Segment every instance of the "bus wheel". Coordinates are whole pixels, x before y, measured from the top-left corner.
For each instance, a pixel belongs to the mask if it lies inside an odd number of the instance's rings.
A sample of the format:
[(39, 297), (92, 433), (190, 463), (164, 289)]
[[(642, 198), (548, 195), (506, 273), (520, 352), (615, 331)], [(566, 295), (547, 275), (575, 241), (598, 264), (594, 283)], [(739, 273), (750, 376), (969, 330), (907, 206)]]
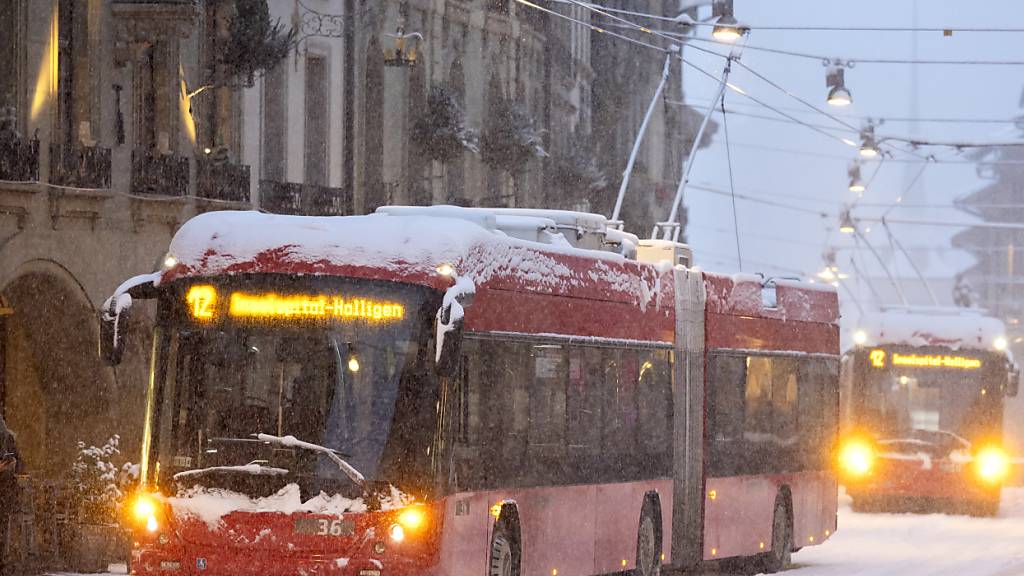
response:
[(772, 547), (765, 560), (764, 567), (766, 573), (776, 573), (782, 570), (791, 563), (792, 549), (792, 523), (788, 508), (782, 497), (777, 499), (773, 516)]
[(514, 533), (507, 520), (501, 519), (495, 526), (492, 536), (488, 576), (520, 576), (520, 555), (518, 535)]
[(656, 523), (657, 523), (654, 505), (650, 500), (646, 500), (643, 506), (638, 530), (636, 568), (633, 576), (659, 576), (661, 568), (661, 544)]

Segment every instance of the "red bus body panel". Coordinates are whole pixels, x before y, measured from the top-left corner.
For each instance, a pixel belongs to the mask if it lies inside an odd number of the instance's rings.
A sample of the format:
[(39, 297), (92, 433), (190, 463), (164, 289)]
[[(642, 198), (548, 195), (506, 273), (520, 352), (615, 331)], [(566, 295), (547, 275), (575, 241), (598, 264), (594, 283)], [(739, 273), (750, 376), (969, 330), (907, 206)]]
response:
[[(784, 485), (792, 494), (794, 547), (819, 544), (830, 537), (837, 529), (838, 481), (833, 471), (805, 471), (786, 474), (706, 478), (703, 556), (705, 560), (759, 554), (770, 548), (775, 499)], [(763, 308), (761, 281), (753, 279), (739, 280), (733, 277), (705, 273), (705, 283), (708, 294), (705, 324), (707, 350), (748, 350), (839, 355), (838, 300), (836, 292), (780, 282), (776, 288), (776, 308)]]
[(969, 464), (953, 462), (947, 459), (931, 459), (927, 465), (922, 459), (905, 458), (896, 459), (889, 458), (882, 454), (876, 459), (874, 467), (866, 479), (858, 480), (846, 480), (845, 486), (848, 493), (855, 498), (867, 497), (900, 498), (912, 499), (920, 498), (949, 501), (979, 501), (992, 499), (999, 491), (999, 485), (987, 487), (980, 483), (974, 475), (973, 467)]

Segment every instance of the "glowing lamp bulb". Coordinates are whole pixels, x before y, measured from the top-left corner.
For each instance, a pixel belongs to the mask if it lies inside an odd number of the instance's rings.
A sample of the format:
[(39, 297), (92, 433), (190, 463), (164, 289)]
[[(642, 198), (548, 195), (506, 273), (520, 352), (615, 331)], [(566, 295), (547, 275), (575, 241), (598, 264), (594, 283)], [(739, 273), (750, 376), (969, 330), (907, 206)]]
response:
[(436, 269), (437, 273), (442, 276), (451, 277), (455, 275), (455, 270), (454, 266), (448, 263), (440, 264)]
[(993, 343), (993, 347), (998, 351), (1005, 351), (1008, 345), (1008, 342), (1006, 338), (1002, 336), (995, 338)]
[(360, 364), (356, 356), (351, 356), (348, 362), (348, 368), (352, 373), (360, 371)]
[(856, 180), (852, 180), (849, 185), (849, 191), (856, 193), (860, 193), (864, 192), (866, 188), (862, 181)]
[(863, 157), (868, 158), (875, 158), (878, 154), (878, 150), (870, 144), (866, 144), (861, 146), (859, 150), (859, 154)]
[(167, 255), (163, 261), (163, 265), (165, 269), (170, 269), (177, 265), (177, 259), (170, 255)]
[(867, 341), (867, 333), (863, 330), (856, 330), (853, 335), (853, 340), (855, 344), (859, 346), (864, 345)]
[(147, 496), (141, 496), (136, 501), (133, 508), (133, 511), (136, 518), (142, 520), (154, 516), (156, 508), (152, 499)]
[(158, 523), (155, 516), (148, 516), (146, 523), (146, 528), (148, 532), (156, 532), (158, 528)]
[(830, 91), (827, 98), (828, 104), (837, 107), (844, 107), (850, 105), (852, 102), (852, 96), (846, 88), (841, 86), (837, 86)]

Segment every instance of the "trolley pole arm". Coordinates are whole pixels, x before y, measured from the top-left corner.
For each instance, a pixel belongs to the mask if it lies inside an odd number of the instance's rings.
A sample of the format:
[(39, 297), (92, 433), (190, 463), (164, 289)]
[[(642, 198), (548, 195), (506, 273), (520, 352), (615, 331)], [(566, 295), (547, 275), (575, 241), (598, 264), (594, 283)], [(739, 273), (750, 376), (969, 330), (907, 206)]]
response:
[(869, 249), (872, 254), (882, 267), (888, 279), (894, 288), (901, 302), (904, 306), (908, 305), (908, 302), (902, 287), (892, 274), (885, 262), (866, 238), (860, 231), (861, 230), (855, 228), (855, 236), (859, 238)]
[(724, 94), (731, 68), (732, 56), (730, 56), (726, 63), (718, 88), (717, 94), (710, 104), (693, 142), (683, 169), (675, 196), (672, 205), (669, 217), (665, 222), (657, 223), (651, 233), (651, 239), (657, 239), (659, 228), (663, 231), (663, 240), (677, 240), (679, 236), (678, 211), (683, 199), (684, 193), (697, 151), (711, 117)]
[(652, 116), (662, 95), (670, 75), (670, 67), (672, 54), (668, 54), (665, 61), (661, 80), (650, 103), (635, 140), (633, 147), (623, 174), (622, 180), (611, 218), (611, 224), (621, 229), (620, 213), (622, 205), (628, 186), (633, 168), (641, 146), (642, 141)]
[(933, 305), (938, 306), (939, 304), (936, 296), (929, 283), (923, 275), (920, 269), (903, 246), (891, 231), (885, 217), (882, 217), (881, 222), (886, 231), (893, 243), (902, 253), (925, 288)]

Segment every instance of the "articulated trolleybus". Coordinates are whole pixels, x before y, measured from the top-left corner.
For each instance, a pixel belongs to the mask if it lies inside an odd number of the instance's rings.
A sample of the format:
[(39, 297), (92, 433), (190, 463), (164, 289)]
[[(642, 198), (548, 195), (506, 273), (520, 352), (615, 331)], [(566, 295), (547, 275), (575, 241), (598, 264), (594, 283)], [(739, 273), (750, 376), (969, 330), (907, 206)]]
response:
[(1010, 462), (1002, 447), (1004, 398), (1016, 395), (1020, 371), (1008, 356), (1003, 322), (969, 309), (901, 308), (863, 316), (854, 335), (855, 346), (844, 355), (842, 366), (843, 441), (839, 453), (841, 477), (856, 509), (896, 508), (929, 510), (941, 508), (992, 516), (998, 511), (1001, 487), (1008, 474)]
[(644, 240), (608, 227), (604, 217), (571, 212), (440, 207), (386, 207), (367, 217), (301, 217), (242, 212), (207, 213), (190, 220), (175, 235), (161, 271), (127, 280), (102, 308), (101, 352), (114, 363), (123, 352), (132, 300), (157, 300), (138, 494), (128, 508), (134, 526), (131, 574), (536, 575), (566, 576), (626, 572), (656, 576), (664, 565), (686, 567), (740, 557), (773, 571), (781, 570), (794, 550), (826, 541), (836, 528), (837, 484), (830, 453), (838, 433), (838, 305), (835, 291), (793, 281), (716, 275), (689, 268), (685, 245)]

